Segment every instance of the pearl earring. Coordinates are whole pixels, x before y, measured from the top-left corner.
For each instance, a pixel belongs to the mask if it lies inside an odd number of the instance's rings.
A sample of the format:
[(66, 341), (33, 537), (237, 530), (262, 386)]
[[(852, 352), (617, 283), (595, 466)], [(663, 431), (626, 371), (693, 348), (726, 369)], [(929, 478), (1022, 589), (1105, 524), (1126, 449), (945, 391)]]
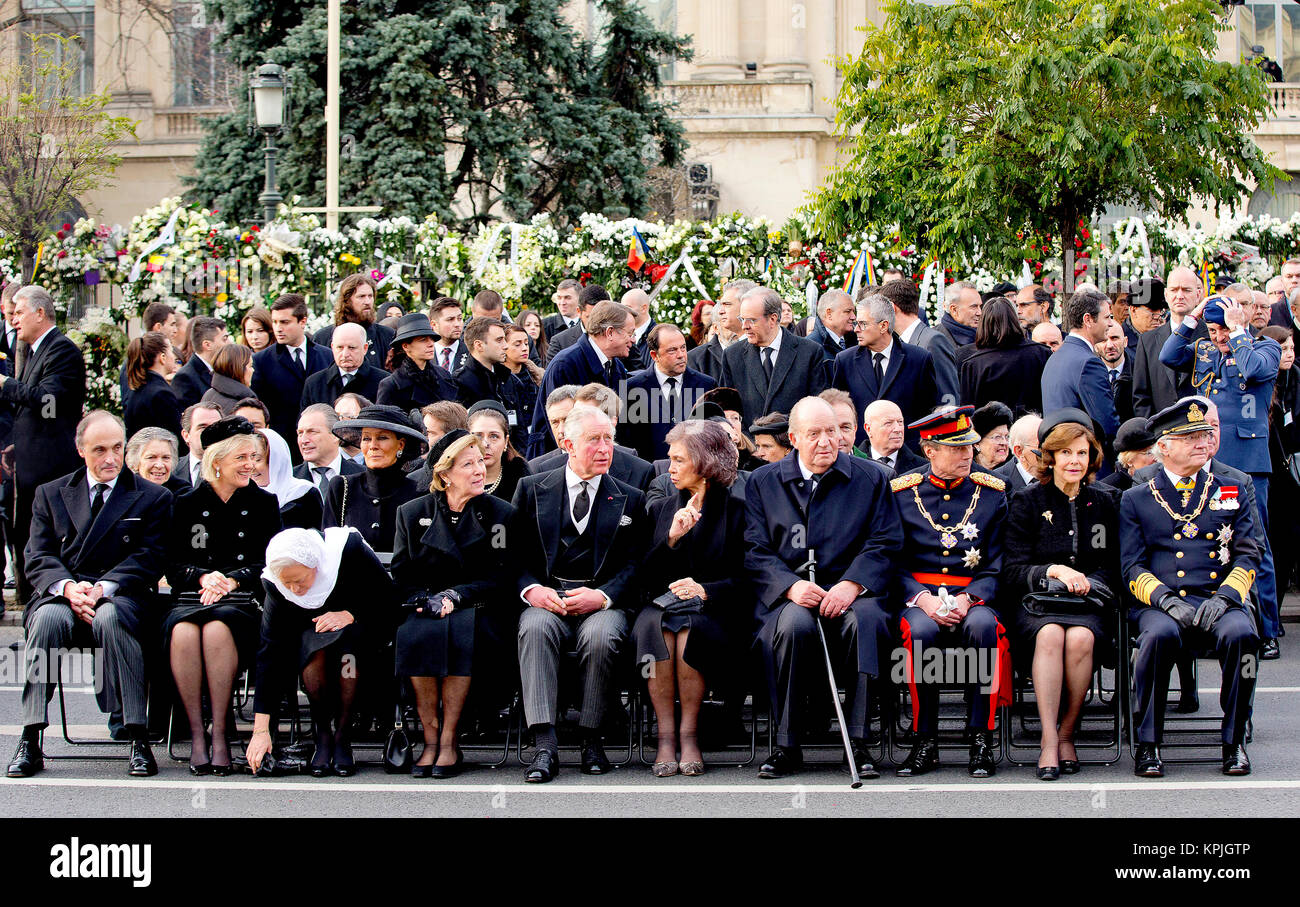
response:
[(220, 478), (221, 474), (219, 467), (215, 467), (215, 477)]

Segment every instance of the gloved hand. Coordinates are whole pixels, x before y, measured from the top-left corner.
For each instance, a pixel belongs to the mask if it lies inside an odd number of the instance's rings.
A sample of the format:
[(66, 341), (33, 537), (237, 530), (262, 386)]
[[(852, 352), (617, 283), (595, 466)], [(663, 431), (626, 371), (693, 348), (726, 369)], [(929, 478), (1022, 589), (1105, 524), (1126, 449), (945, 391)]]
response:
[(1206, 599), (1195, 612), (1194, 625), (1205, 631), (1211, 630), (1221, 617), (1232, 605), (1231, 601), (1221, 594), (1215, 594)]
[(1194, 625), (1198, 610), (1173, 593), (1171, 592), (1165, 594), (1157, 605), (1177, 622), (1182, 629), (1189, 629)]

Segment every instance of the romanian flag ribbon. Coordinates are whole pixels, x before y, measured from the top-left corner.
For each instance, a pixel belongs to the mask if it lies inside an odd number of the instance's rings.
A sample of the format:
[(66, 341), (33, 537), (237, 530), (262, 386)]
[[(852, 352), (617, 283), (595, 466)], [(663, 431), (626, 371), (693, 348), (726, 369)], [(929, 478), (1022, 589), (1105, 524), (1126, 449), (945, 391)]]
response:
[(633, 227), (632, 236), (626, 264), (633, 272), (639, 272), (651, 256), (651, 252), (646, 242), (637, 228)]
[(1203, 292), (1205, 298), (1214, 293), (1214, 283), (1212, 273), (1209, 262), (1202, 262), (1200, 270), (1200, 275), (1203, 285)]

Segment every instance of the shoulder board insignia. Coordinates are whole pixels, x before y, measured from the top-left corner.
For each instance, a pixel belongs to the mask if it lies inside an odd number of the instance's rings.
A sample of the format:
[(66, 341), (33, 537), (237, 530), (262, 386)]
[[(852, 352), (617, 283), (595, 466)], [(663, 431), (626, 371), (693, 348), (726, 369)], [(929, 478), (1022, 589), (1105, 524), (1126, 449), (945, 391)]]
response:
[(922, 482), (923, 476), (914, 472), (892, 479), (890, 485), (892, 492), (899, 492), (914, 487)]
[(982, 472), (970, 472), (970, 480), (976, 484), (999, 491), (1005, 491), (1006, 487), (1005, 481), (993, 475)]

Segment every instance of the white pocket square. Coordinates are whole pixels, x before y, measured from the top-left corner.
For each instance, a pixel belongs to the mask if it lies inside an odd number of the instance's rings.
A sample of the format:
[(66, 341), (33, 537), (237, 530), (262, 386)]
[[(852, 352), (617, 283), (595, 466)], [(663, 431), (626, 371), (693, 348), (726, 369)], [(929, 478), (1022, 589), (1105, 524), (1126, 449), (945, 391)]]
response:
[(620, 518), (619, 526), (626, 526), (632, 524), (632, 517), (623, 514)]
[(136, 522), (141, 520), (141, 518), (123, 518), (118, 522)]
[(430, 526), (432, 523), (432, 518), (419, 518), (419, 525), (426, 527)]

